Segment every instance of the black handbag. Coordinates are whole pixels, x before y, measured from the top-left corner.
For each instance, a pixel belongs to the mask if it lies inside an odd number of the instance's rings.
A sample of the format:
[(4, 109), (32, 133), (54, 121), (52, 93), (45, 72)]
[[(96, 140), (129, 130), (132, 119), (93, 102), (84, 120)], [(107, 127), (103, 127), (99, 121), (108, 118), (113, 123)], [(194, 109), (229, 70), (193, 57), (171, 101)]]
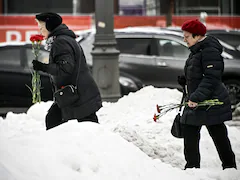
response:
[(179, 138), (183, 138), (183, 126), (180, 121), (181, 115), (180, 117), (180, 113), (179, 113), (176, 115), (171, 128), (171, 133), (174, 137)]
[(79, 96), (77, 91), (77, 87), (73, 85), (68, 85), (58, 90), (54, 93), (54, 97), (55, 101), (60, 108), (63, 108), (71, 105), (75, 103), (79, 98)]
[[(171, 133), (174, 137), (179, 138), (183, 138), (183, 126), (181, 122), (180, 121), (181, 117), (180, 112), (181, 114), (181, 108), (183, 107), (180, 107), (177, 115), (176, 115), (171, 128)], [(186, 93), (183, 93), (182, 100), (181, 99), (181, 104), (183, 103), (185, 95), (184, 94)]]

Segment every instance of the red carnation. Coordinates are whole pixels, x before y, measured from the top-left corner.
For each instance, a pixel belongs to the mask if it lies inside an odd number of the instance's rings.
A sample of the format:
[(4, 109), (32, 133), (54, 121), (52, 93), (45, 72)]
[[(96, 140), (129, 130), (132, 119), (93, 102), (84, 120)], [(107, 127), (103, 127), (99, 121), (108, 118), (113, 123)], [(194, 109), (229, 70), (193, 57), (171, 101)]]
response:
[(159, 106), (157, 105), (156, 104), (157, 112), (160, 113), (161, 111), (161, 110)]
[(40, 35), (41, 34), (35, 34), (37, 35), (33, 35), (30, 37), (30, 41), (33, 42), (38, 42), (44, 40), (44, 36)]
[(158, 118), (156, 114), (154, 114), (153, 120), (156, 122)]
[[(41, 81), (39, 72), (38, 72), (34, 70), (33, 74), (32, 72), (32, 88), (28, 88), (31, 90), (32, 96), (32, 101), (35, 105), (36, 102), (41, 102), (41, 90), (40, 92), (41, 86)], [(43, 36), (39, 34), (35, 34), (37, 35), (32, 35), (30, 38), (31, 43), (32, 41), (32, 51), (34, 55), (36, 61), (37, 60), (38, 60), (39, 55), (40, 47), (42, 40), (44, 40), (44, 36)]]

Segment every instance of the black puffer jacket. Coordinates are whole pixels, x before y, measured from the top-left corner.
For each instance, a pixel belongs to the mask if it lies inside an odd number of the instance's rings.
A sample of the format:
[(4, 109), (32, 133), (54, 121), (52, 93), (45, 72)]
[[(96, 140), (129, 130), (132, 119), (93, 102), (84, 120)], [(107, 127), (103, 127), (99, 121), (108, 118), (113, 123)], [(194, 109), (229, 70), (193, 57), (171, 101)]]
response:
[(77, 43), (75, 39), (75, 35), (73, 31), (69, 30), (67, 26), (62, 24), (52, 31), (48, 38), (54, 37), (54, 40), (52, 44), (49, 59), (49, 63), (46, 71), (51, 75), (51, 79), (54, 86), (56, 90), (64, 86), (71, 84), (76, 84), (77, 71), (77, 67), (80, 67), (79, 72), (80, 70), (77, 84), (79, 96), (79, 100), (75, 103), (68, 107), (62, 109), (62, 114), (63, 120), (77, 119), (81, 119), (97, 111), (102, 107), (102, 103), (100, 94), (97, 86), (91, 74), (87, 65), (84, 53), (81, 47)]
[(212, 125), (221, 123), (228, 120), (232, 120), (231, 105), (227, 90), (222, 82), (222, 76), (224, 68), (224, 64), (223, 59), (221, 55), (222, 51), (222, 47), (218, 41), (218, 40), (211, 36), (207, 36), (204, 40), (199, 42), (190, 48), (191, 52), (187, 60), (184, 68), (187, 86), (187, 97), (186, 101), (190, 100), (197, 103), (206, 100), (214, 99), (218, 99), (224, 103), (223, 105), (219, 105), (213, 106), (207, 110), (207, 107), (199, 107), (194, 110), (188, 107), (185, 108), (182, 117), (181, 121), (183, 124), (196, 125)]

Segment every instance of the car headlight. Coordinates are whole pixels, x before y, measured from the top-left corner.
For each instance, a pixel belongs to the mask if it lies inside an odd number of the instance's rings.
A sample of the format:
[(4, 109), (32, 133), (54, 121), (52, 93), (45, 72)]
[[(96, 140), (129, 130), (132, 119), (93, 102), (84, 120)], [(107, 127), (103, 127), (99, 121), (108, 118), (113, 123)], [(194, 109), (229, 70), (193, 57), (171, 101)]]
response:
[(130, 87), (135, 89), (139, 89), (138, 88), (136, 84), (132, 79), (125, 77), (120, 76), (119, 79), (119, 83), (124, 86), (126, 87)]

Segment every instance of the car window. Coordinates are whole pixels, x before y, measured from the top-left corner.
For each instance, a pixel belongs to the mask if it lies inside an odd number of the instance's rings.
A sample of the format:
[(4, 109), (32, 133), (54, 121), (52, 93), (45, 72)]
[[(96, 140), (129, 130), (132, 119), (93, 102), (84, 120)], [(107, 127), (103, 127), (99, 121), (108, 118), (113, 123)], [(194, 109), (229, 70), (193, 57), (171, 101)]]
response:
[(214, 36), (219, 39), (223, 41), (232, 46), (237, 47), (240, 45), (240, 32), (237, 36), (237, 34), (232, 34), (228, 33), (230, 34), (212, 34), (212, 36)]
[(159, 46), (160, 50), (159, 51), (159, 55), (162, 56), (181, 58), (187, 59), (189, 55), (190, 52), (189, 52), (188, 48), (181, 44), (175, 41), (171, 40), (163, 39), (159, 39)]
[[(39, 61), (44, 63), (47, 64), (48, 64), (49, 60), (49, 52), (47, 51), (41, 50), (39, 51), (39, 55), (38, 59)], [(34, 56), (32, 50), (33, 49), (28, 48), (26, 51), (28, 63), (28, 67), (29, 65), (31, 68), (32, 64), (32, 60), (36, 58)]]
[(19, 66), (21, 65), (20, 56), (20, 49), (18, 48), (11, 47), (13, 48), (1, 48), (0, 51), (0, 64), (3, 65)]
[(120, 52), (121, 53), (131, 54), (148, 55), (152, 55), (150, 54), (151, 42), (151, 38), (118, 38), (116, 39), (117, 43), (117, 48)]

